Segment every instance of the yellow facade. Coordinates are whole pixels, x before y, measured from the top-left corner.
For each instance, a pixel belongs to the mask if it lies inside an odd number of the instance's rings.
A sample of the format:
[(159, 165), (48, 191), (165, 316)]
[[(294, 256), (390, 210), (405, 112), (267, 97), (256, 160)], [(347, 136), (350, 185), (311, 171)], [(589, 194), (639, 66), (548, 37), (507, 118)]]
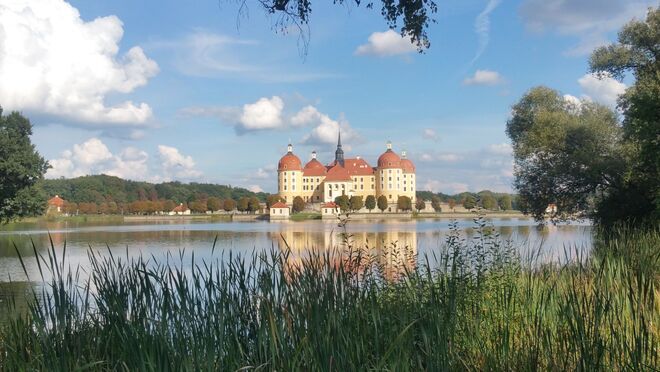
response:
[[(414, 167), (403, 151), (402, 158), (392, 151), (392, 145), (388, 143), (387, 150), (379, 159), (386, 155), (389, 161), (383, 163), (381, 167), (371, 167), (365, 160), (358, 157), (344, 160), (343, 151), (329, 164), (321, 167), (316, 160), (316, 153), (312, 154), (312, 160), (304, 166), (293, 152), (293, 147), (289, 145), (289, 151), (281, 159), (278, 168), (278, 193), (288, 205), (292, 204), (295, 197), (299, 196), (307, 203), (323, 203), (333, 201), (340, 195), (355, 196), (360, 196), (365, 200), (370, 194), (377, 198), (383, 194), (387, 199), (389, 204), (395, 206), (400, 195), (409, 197), (414, 205), (416, 188), (416, 177)], [(326, 180), (327, 172), (332, 171), (334, 167), (341, 167), (345, 169), (344, 173), (350, 175), (345, 179), (341, 178), (337, 179)], [(339, 142), (337, 154), (342, 149)]]

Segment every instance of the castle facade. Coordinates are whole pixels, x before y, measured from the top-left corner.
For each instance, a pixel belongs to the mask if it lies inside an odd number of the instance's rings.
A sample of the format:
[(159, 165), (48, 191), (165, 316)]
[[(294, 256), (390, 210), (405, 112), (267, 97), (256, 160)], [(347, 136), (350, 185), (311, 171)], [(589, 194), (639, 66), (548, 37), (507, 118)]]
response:
[(377, 198), (382, 195), (386, 197), (389, 204), (395, 204), (400, 196), (408, 196), (414, 204), (416, 187), (415, 166), (406, 156), (406, 152), (402, 150), (401, 157), (392, 150), (392, 144), (388, 141), (386, 151), (379, 156), (376, 167), (370, 166), (368, 162), (359, 156), (352, 158), (345, 158), (341, 143), (341, 137), (339, 133), (334, 160), (325, 166), (317, 159), (316, 152), (312, 152), (311, 159), (303, 166), (300, 158), (293, 153), (293, 146), (289, 143), (287, 153), (278, 161), (278, 193), (288, 206), (292, 204), (295, 197), (300, 196), (306, 203), (325, 203), (334, 201), (336, 197), (343, 195), (365, 197), (372, 195)]

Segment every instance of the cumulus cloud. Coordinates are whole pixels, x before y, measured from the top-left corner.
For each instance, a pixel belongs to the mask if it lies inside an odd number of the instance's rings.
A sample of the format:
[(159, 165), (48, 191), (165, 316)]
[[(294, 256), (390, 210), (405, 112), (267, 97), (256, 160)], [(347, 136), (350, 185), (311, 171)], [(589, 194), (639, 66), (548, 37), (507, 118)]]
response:
[(261, 98), (254, 103), (244, 105), (239, 121), (242, 130), (248, 131), (268, 129), (272, 129), (281, 127), (283, 123), (282, 118), (282, 112), (284, 108), (284, 103), (282, 99), (276, 95), (270, 98)]
[(416, 52), (417, 50), (410, 37), (404, 37), (392, 30), (388, 30), (384, 32), (375, 32), (370, 35), (367, 43), (357, 47), (354, 54), (361, 56), (368, 55), (381, 57), (385, 57), (399, 55), (403, 55)]
[(345, 119), (333, 120), (327, 115), (320, 112), (313, 106), (306, 106), (291, 119), (297, 125), (310, 125), (314, 126), (311, 132), (303, 138), (303, 143), (311, 145), (319, 145), (336, 144), (338, 134), (341, 129), (342, 142), (349, 143), (359, 140), (359, 136), (356, 132)]
[(618, 97), (625, 92), (626, 86), (625, 84), (614, 79), (608, 76), (606, 76), (599, 78), (593, 74), (587, 74), (578, 79), (579, 85), (587, 96), (598, 102), (612, 107), (616, 106)]
[(644, 16), (648, 8), (656, 5), (650, 0), (583, 0), (577, 1), (555, 0), (525, 0), (520, 7), (520, 14), (527, 27), (531, 30), (537, 32), (549, 30), (558, 34), (577, 37), (579, 41), (577, 45), (565, 51), (566, 55), (584, 55), (590, 53), (594, 48), (607, 42), (607, 34), (617, 30), (628, 21), (635, 17), (640, 18)]
[(186, 180), (199, 178), (202, 174), (196, 169), (192, 157), (183, 155), (176, 148), (162, 145), (158, 146), (160, 163), (154, 166), (149, 162), (150, 158), (146, 151), (133, 147), (126, 147), (116, 154), (112, 153), (105, 143), (94, 137), (80, 144), (74, 144), (70, 150), (64, 150), (58, 158), (48, 160), (52, 167), (46, 174), (46, 178), (74, 177), (97, 174), (105, 174), (126, 179), (151, 181)]
[(258, 185), (249, 185), (247, 188), (248, 190), (256, 193), (261, 192), (263, 192), (263, 189)]
[(502, 83), (505, 81), (502, 77), (498, 72), (489, 70), (477, 70), (473, 76), (464, 79), (463, 82), (464, 85), (497, 85)]
[(184, 116), (196, 116), (217, 117), (222, 121), (233, 125), (238, 135), (250, 132), (268, 130), (281, 129), (287, 127), (287, 123), (284, 119), (284, 112), (285, 104), (283, 99), (277, 95), (270, 97), (263, 97), (252, 103), (245, 104), (241, 107), (223, 106), (216, 106), (200, 107), (196, 106), (183, 108), (179, 113)]
[(106, 96), (113, 94), (125, 94), (144, 84), (159, 71), (157, 63), (148, 58), (139, 46), (132, 47), (123, 55), (118, 55), (120, 41), (123, 35), (123, 23), (115, 16), (100, 17), (88, 22), (81, 19), (78, 10), (63, 0), (40, 1), (36, 0), (7, 0), (0, 5), (0, 100), (5, 108), (32, 111), (59, 116), (85, 124), (143, 125), (153, 116), (149, 104), (127, 101), (112, 105), (106, 104)]
[(195, 163), (192, 157), (181, 154), (177, 148), (164, 145), (158, 145), (158, 151), (162, 166), (163, 173), (166, 179), (190, 179), (199, 178), (202, 174), (201, 172), (195, 169)]
[(490, 37), (490, 13), (500, 4), (501, 0), (489, 0), (485, 8), (479, 14), (476, 18), (474, 26), (475, 32), (477, 34), (479, 42), (477, 50), (470, 64), (471, 65), (479, 59), (486, 49), (489, 43)]
[(463, 159), (462, 155), (451, 153), (441, 153), (437, 154), (427, 153), (421, 153), (420, 160), (424, 162), (435, 162), (450, 163), (454, 163), (459, 161)]

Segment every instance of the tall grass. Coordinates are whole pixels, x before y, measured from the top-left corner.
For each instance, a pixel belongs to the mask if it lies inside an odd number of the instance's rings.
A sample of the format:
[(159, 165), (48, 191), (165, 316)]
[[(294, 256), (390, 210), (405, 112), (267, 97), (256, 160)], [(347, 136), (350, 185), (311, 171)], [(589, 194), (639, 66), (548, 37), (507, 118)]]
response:
[(354, 247), (348, 234), (341, 248), (297, 254), (285, 249), (239, 256), (229, 254), (213, 262), (196, 262), (193, 253), (159, 263), (152, 259), (120, 257), (90, 251), (91, 267), (87, 276), (67, 269), (53, 246), (44, 258), (34, 251), (41, 268), (54, 273), (47, 289), (36, 291), (28, 313), (14, 318), (0, 333), (0, 370), (8, 370), (221, 370), (547, 370), (657, 370), (660, 310), (658, 295), (660, 230), (623, 234), (620, 238), (599, 242), (598, 254), (563, 265), (528, 265), (511, 245), (503, 242), (483, 221), (477, 221), (475, 238), (465, 240), (455, 227), (433, 257), (416, 257), (406, 248), (393, 243), (385, 254), (363, 247)]

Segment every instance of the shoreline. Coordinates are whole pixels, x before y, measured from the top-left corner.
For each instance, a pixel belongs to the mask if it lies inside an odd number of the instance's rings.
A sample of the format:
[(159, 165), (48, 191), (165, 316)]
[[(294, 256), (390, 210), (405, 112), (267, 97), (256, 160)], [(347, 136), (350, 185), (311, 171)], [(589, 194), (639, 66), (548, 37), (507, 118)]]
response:
[[(27, 223), (72, 222), (109, 222), (120, 223), (147, 221), (180, 221), (201, 220), (231, 222), (260, 221), (268, 221), (270, 218), (268, 214), (192, 214), (190, 215), (177, 215), (173, 216), (167, 215), (97, 215), (53, 216), (30, 217), (11, 222), (5, 226)], [(478, 216), (477, 212), (406, 213), (386, 213), (374, 212), (372, 213), (349, 213), (349, 218), (362, 220), (377, 219), (456, 219), (473, 218)], [(327, 220), (337, 218), (335, 217), (323, 216), (319, 213), (304, 212), (297, 214), (293, 214), (283, 221)], [(532, 218), (517, 211), (511, 212), (481, 212), (485, 218), (507, 218), (528, 219)]]

